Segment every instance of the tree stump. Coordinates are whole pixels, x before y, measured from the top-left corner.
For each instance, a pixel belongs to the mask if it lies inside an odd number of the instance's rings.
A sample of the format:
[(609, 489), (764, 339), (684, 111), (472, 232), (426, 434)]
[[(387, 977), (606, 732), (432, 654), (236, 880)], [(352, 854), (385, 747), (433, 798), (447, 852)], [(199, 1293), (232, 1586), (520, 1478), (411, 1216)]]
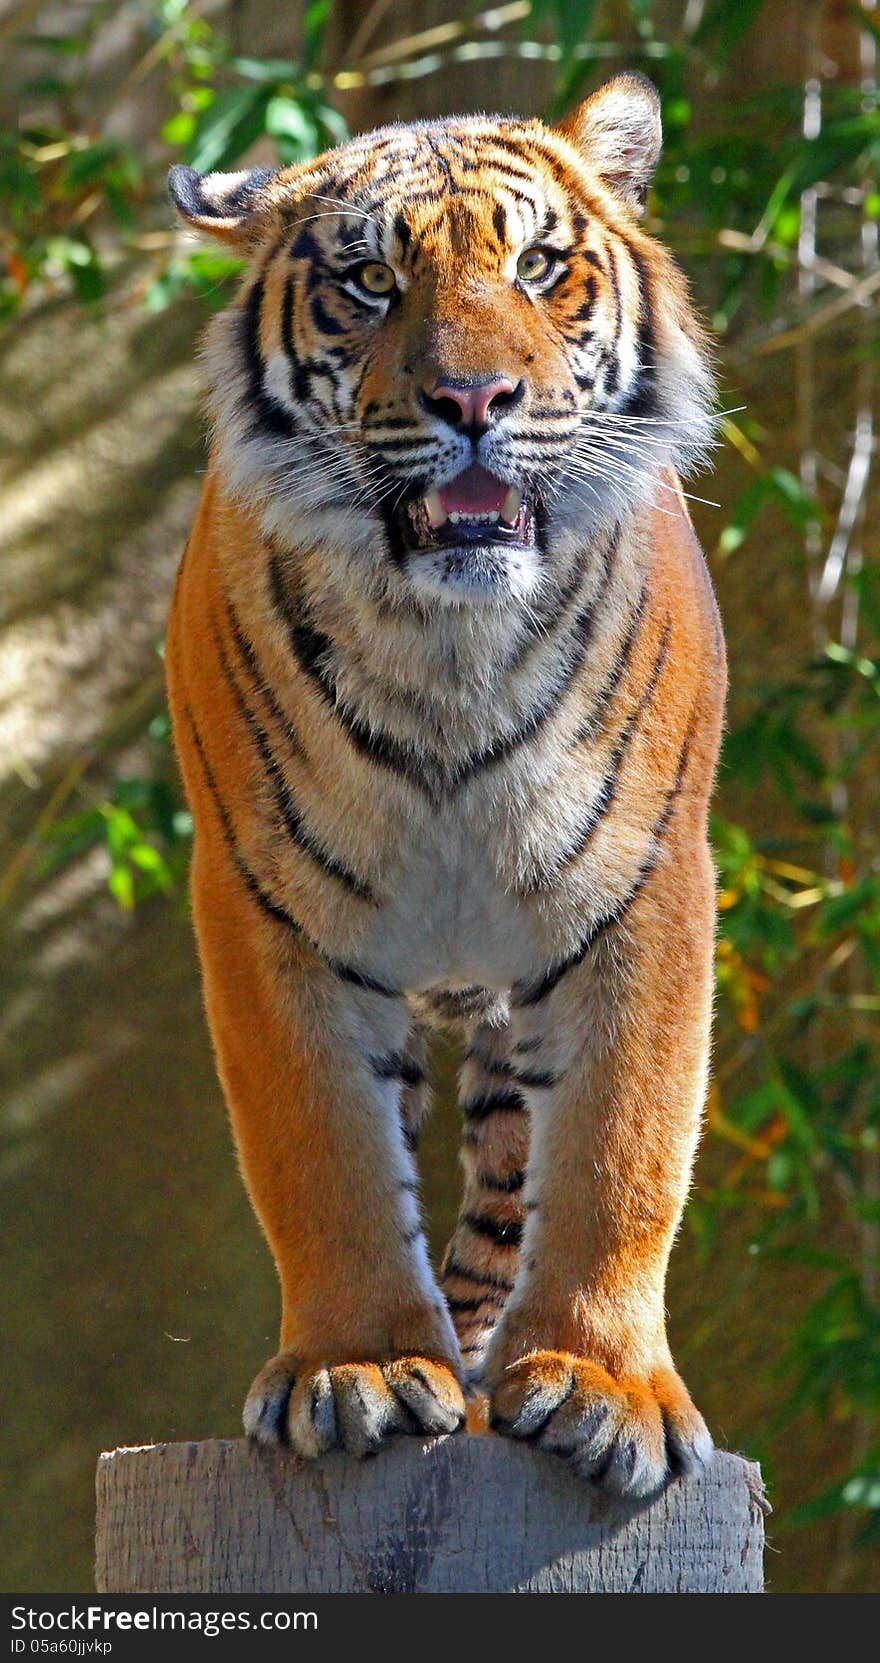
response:
[(312, 1464), (237, 1441), (167, 1444), (118, 1450), (100, 1456), (97, 1475), (97, 1587), (100, 1592), (156, 1593), (681, 1592), (762, 1592), (763, 1492), (759, 1467), (720, 1451), (702, 1477), (674, 1483), (659, 1499), (637, 1508), (603, 1500), (557, 1459), (493, 1436), (460, 1435), (437, 1439), (404, 1438), (373, 1460), (360, 1461), (337, 1453)]

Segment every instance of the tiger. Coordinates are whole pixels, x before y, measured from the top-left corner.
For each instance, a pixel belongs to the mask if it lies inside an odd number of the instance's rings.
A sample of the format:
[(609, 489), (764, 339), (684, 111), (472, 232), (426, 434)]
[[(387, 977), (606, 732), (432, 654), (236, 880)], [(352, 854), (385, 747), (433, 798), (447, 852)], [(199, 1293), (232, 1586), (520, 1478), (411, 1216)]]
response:
[[(402, 1433), (429, 1439), (465, 1428), (471, 1403), (485, 1404), (486, 1430), (558, 1456), (595, 1489), (638, 1502), (712, 1460), (713, 1440), (671, 1358), (664, 1309), (667, 1264), (687, 1196), (708, 1081), (716, 902), (707, 826), (725, 702), (725, 653), (715, 598), (680, 483), (716, 442), (712, 352), (677, 263), (643, 223), (661, 143), (659, 95), (638, 73), (612, 77), (561, 122), (478, 114), (386, 126), (291, 166), (202, 175), (182, 163), (170, 170), (169, 191), (184, 224), (229, 246), (245, 261), (238, 294), (209, 324), (204, 350), (212, 440), (201, 499), (173, 593), (165, 656), (176, 749), (195, 825), (191, 893), (208, 1019), (244, 1182), (277, 1266), (282, 1310), (279, 1346), (246, 1395), (247, 1437), (311, 1460), (333, 1449), (371, 1456)], [(436, 1270), (426, 1248), (415, 1154), (429, 1102), (429, 1046), (440, 1031), (460, 1045), (463, 1191), (453, 1238)]]

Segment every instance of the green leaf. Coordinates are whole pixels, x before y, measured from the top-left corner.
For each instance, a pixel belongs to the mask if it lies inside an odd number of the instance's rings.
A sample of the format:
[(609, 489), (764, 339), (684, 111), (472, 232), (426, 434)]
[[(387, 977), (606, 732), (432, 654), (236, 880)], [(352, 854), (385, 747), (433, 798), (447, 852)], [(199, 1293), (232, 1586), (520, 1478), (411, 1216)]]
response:
[(728, 521), (719, 538), (719, 548), (722, 553), (729, 554), (741, 546), (758, 515), (768, 500), (776, 500), (789, 519), (801, 529), (818, 519), (818, 507), (805, 491), (799, 479), (785, 467), (771, 467), (756, 475), (735, 500)]
[(201, 249), (171, 261), (150, 286), (144, 298), (144, 305), (149, 312), (161, 312), (181, 296), (188, 292), (214, 310), (225, 304), (229, 294), (229, 286), (245, 269), (246, 262), (240, 257), (214, 249)]
[(788, 1524), (797, 1527), (814, 1523), (842, 1509), (849, 1507), (863, 1508), (873, 1511), (880, 1509), (880, 1445), (873, 1448), (865, 1459), (854, 1472), (824, 1488), (819, 1494), (794, 1507), (789, 1514)]
[(64, 34), (56, 33), (24, 34), (15, 36), (18, 45), (27, 45), (38, 51), (52, 51), (64, 56), (79, 56), (85, 51), (89, 40), (88, 33), (84, 31), (78, 33), (73, 32)]
[(301, 65), (292, 61), (279, 59), (256, 59), (248, 57), (237, 57), (232, 59), (232, 68), (243, 78), (257, 82), (274, 84), (299, 81), (302, 73)]
[(130, 867), (126, 864), (119, 863), (112, 866), (108, 881), (111, 892), (122, 910), (127, 911), (133, 910), (135, 903), (135, 893), (134, 878)]
[(821, 902), (817, 917), (817, 926), (821, 935), (833, 934), (863, 920), (877, 919), (880, 903), (880, 881), (869, 875), (854, 883), (837, 895), (829, 896)]
[(161, 130), (162, 140), (171, 145), (188, 145), (193, 138), (196, 129), (197, 119), (194, 111), (179, 111), (166, 121)]
[(112, 141), (104, 140), (78, 150), (69, 158), (65, 171), (65, 184), (71, 188), (80, 188), (105, 179), (109, 169), (120, 162), (127, 163), (128, 169), (139, 174), (139, 168), (134, 157), (130, 156), (122, 146)]
[(793, 1137), (802, 1149), (813, 1152), (819, 1145), (814, 1122), (818, 1120), (822, 1112), (821, 1100), (812, 1081), (791, 1062), (783, 1057), (777, 1059), (779, 1079), (779, 1106)]
[(311, 0), (306, 7), (302, 23), (303, 36), (305, 45), (304, 68), (308, 70), (314, 66), (322, 49), (327, 25), (332, 11), (332, 0)]
[(310, 159), (318, 153), (320, 149), (315, 119), (300, 101), (290, 96), (276, 94), (267, 103), (265, 114), (265, 130), (278, 142), (279, 152), (285, 162)]
[(706, 7), (701, 20), (692, 37), (694, 43), (714, 45), (718, 59), (726, 58), (755, 23), (763, 7), (764, 0), (715, 0)]
[(231, 166), (264, 130), (264, 113), (270, 94), (264, 85), (251, 85), (236, 88), (220, 93), (208, 109), (199, 115), (194, 133), (188, 148), (187, 160), (198, 172), (209, 172)]
[(347, 124), (341, 113), (332, 106), (319, 101), (315, 106), (314, 113), (322, 144), (329, 147), (344, 143), (350, 136)]
[(532, 0), (528, 23), (540, 21), (542, 17), (552, 18), (554, 38), (562, 49), (563, 58), (567, 58), (575, 47), (591, 33), (598, 0)]

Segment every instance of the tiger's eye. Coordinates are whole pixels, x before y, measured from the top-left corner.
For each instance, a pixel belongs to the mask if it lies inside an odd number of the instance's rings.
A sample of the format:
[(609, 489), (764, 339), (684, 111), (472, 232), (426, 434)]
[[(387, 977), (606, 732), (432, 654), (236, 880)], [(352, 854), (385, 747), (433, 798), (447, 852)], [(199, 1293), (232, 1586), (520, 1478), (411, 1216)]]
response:
[(543, 250), (538, 248), (527, 249), (521, 253), (517, 262), (517, 275), (520, 280), (529, 283), (540, 282), (550, 274), (553, 266), (553, 262), (549, 254)]
[(389, 296), (397, 284), (394, 273), (387, 265), (380, 262), (370, 261), (363, 264), (358, 270), (356, 275), (358, 283), (369, 294), (377, 296)]

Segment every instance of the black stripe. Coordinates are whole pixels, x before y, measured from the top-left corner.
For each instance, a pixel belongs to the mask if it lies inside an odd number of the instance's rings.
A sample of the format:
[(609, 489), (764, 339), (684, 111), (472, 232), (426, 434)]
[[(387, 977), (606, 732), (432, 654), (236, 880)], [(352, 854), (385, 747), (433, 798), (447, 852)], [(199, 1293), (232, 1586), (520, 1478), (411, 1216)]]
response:
[(290, 257), (294, 259), (312, 260), (321, 262), (323, 258), (323, 250), (320, 243), (308, 224), (302, 224), (298, 229), (289, 250)]
[(377, 399), (372, 399), (364, 411), (363, 432), (369, 432), (369, 425), (368, 416), (377, 417), (373, 423), (373, 427), (389, 427), (389, 429), (397, 429), (404, 426), (410, 432), (421, 432), (418, 422), (414, 422), (412, 416), (383, 416), (383, 408)]
[(651, 415), (657, 407), (656, 376), (656, 343), (653, 304), (650, 276), (646, 262), (631, 241), (624, 239), (624, 243), (636, 269), (640, 286), (640, 310), (637, 337), (640, 368), (634, 385), (628, 393), (620, 413), (630, 415)]
[(263, 378), (265, 368), (259, 340), (261, 314), (264, 291), (264, 279), (261, 275), (251, 286), (241, 308), (239, 338), (248, 374), (248, 387), (247, 404), (253, 427), (261, 429), (277, 438), (291, 439), (297, 431), (293, 415), (266, 391)]
[(237, 869), (247, 889), (265, 912), (275, 920), (286, 925), (298, 936), (308, 941), (308, 937), (298, 921), (264, 889), (241, 855), (231, 818), (221, 795), (192, 712), (188, 704), (184, 708), (195, 748), (200, 760), (207, 785), (215, 806), (224, 836)]
[(311, 296), (310, 301), (313, 321), (318, 330), (325, 336), (334, 337), (345, 333), (347, 327), (328, 311), (320, 296), (316, 293)]
[(227, 616), (231, 634), (239, 655), (251, 677), (254, 689), (264, 702), (271, 715), (284, 731), (293, 755), (305, 759), (304, 748), (292, 722), (281, 706), (266, 678), (255, 649), (242, 627), (236, 611), (230, 599), (225, 597)]
[(514, 1074), (513, 1064), (507, 1059), (493, 1059), (484, 1057), (476, 1047), (472, 1047), (465, 1051), (465, 1060), (475, 1062), (485, 1072), (495, 1077), (502, 1078), (511, 1078)]
[(392, 453), (405, 455), (415, 450), (426, 450), (432, 443), (430, 436), (423, 433), (418, 433), (415, 437), (390, 440), (371, 440), (363, 439), (362, 442), (367, 449), (387, 454)]
[(462, 1111), (464, 1118), (472, 1123), (483, 1122), (497, 1113), (506, 1112), (522, 1113), (526, 1106), (522, 1095), (517, 1089), (505, 1089), (468, 1099), (462, 1103)]
[(282, 305), (281, 326), (282, 345), (292, 365), (296, 366), (298, 362), (298, 356), (294, 347), (293, 334), (293, 318), (296, 283), (296, 279), (292, 276), (288, 276), (285, 282)]
[(519, 748), (534, 738), (558, 710), (581, 669), (594, 634), (598, 612), (608, 588), (618, 538), (611, 551), (601, 589), (593, 601), (583, 608), (575, 620), (570, 638), (574, 645), (574, 654), (544, 704), (531, 712), (526, 721), (509, 735), (500, 738), (478, 755), (457, 767), (456, 788), (470, 782), (488, 768), (508, 758)]
[(502, 203), (496, 202), (492, 211), (492, 221), (495, 234), (499, 244), (502, 248), (506, 245), (507, 227), (506, 212)]
[(453, 176), (448, 158), (443, 153), (430, 135), (426, 133), (425, 136), (445, 180), (450, 195), (458, 195), (460, 188)]
[(437, 1012), (454, 1018), (476, 1013), (485, 1008), (487, 1001), (491, 1001), (493, 996), (487, 989), (474, 985), (456, 989), (429, 989), (423, 996)]
[(388, 998), (402, 998), (400, 991), (386, 986), (365, 973), (326, 954), (308, 934), (296, 918), (264, 888), (241, 854), (229, 814), (223, 801), (190, 707), (185, 704), (184, 709), (209, 790), (220, 818), (222, 830), (236, 868), (247, 890), (266, 915), (289, 928), (317, 954), (329, 971), (339, 979)]
[(266, 773), (271, 781), (277, 807), (290, 840), (327, 875), (342, 883), (349, 892), (375, 906), (379, 903), (370, 886), (349, 869), (338, 857), (327, 852), (305, 823), (295, 803), (282, 769), (275, 755), (266, 731), (248, 705), (241, 691), (216, 623), (212, 617), (211, 623), (223, 673), (243, 721), (252, 735)]
[[(552, 450), (562, 441), (569, 439), (577, 434), (583, 423), (569, 411), (553, 412), (548, 411), (545, 418), (549, 421), (555, 421), (558, 425), (549, 432), (530, 429), (528, 433), (513, 440), (517, 446), (517, 458), (529, 457), (534, 460), (543, 460), (540, 453), (544, 448)], [(562, 429), (563, 422), (567, 425)]]
[(411, 242), (412, 234), (403, 212), (397, 212), (393, 224), (393, 229), (401, 246), (402, 251), (405, 255)]
[(610, 703), (628, 666), (647, 609), (648, 587), (646, 582), (642, 588), (622, 643), (612, 666), (608, 679), (598, 695), (588, 718), (579, 728), (573, 742), (573, 747), (595, 734), (600, 719)]
[[(536, 191), (537, 183), (534, 171), (529, 170), (524, 158), (520, 157), (523, 165), (519, 167), (512, 166), (507, 158), (494, 157), (481, 147), (481, 154), (478, 160), (469, 159), (466, 155), (459, 158), (459, 167), (464, 174), (483, 174), (490, 168), (504, 175), (504, 183), (511, 196), (519, 203), (526, 202), (534, 213), (536, 206)], [(530, 187), (530, 191), (523, 191), (512, 184), (513, 179)], [(491, 142), (499, 143), (494, 137)]]
[(354, 227), (347, 229), (344, 223), (341, 223), (335, 235), (334, 250), (335, 255), (347, 264), (352, 263), (357, 257), (363, 258), (364, 241), (363, 230), (363, 222), (358, 219)]
[(594, 633), (598, 613), (609, 586), (620, 539), (619, 525), (606, 555), (606, 566), (599, 594), (576, 616), (570, 634), (571, 656), (544, 704), (532, 710), (524, 721), (510, 733), (498, 737), (482, 751), (450, 764), (432, 752), (420, 751), (371, 726), (340, 703), (335, 679), (326, 661), (333, 648), (332, 639), (313, 625), (301, 609), (295, 611), (287, 594), (277, 553), (271, 555), (269, 569), (271, 598), (286, 627), (291, 648), (300, 668), (311, 680), (357, 750), (424, 793), (435, 803), (463, 788), (488, 769), (506, 760), (517, 750), (534, 739), (560, 707), (583, 663)]
[(524, 1087), (534, 1089), (551, 1089), (559, 1083), (560, 1076), (550, 1070), (538, 1071), (521, 1070), (516, 1072), (515, 1077), (518, 1083)]
[[(521, 164), (526, 171), (524, 175), (533, 186), (537, 185), (532, 156), (533, 151), (544, 164), (549, 166), (555, 173), (559, 163), (531, 139), (519, 141), (509, 139), (500, 134), (493, 132), (480, 136), (480, 160), (482, 165), (490, 165), (498, 160), (487, 150), (489, 145), (502, 152), (505, 158), (509, 156)], [(503, 169), (509, 165), (506, 159), (498, 165)]]
[[(418, 424), (408, 417), (381, 416), (381, 407), (377, 401), (372, 401), (367, 406), (364, 413), (363, 429), (366, 433), (371, 426), (395, 431), (400, 430), (406, 430), (412, 435), (419, 436), (423, 441), (426, 437)], [(375, 421), (371, 423), (365, 418), (369, 416), (376, 416)]]
[(474, 1313), (484, 1308), (487, 1304), (502, 1308), (505, 1302), (503, 1298), (491, 1293), (487, 1293), (479, 1297), (471, 1299), (449, 1297), (446, 1301), (447, 1307), (451, 1313), (465, 1314)]
[(507, 1279), (491, 1273), (469, 1269), (463, 1265), (449, 1253), (444, 1262), (441, 1273), (444, 1280), (451, 1277), (469, 1281), (475, 1285), (491, 1288), (507, 1294), (513, 1291), (514, 1284)]
[[(566, 393), (567, 402), (561, 406), (547, 405), (539, 407), (534, 411), (534, 419), (544, 421), (554, 421), (558, 423), (569, 422), (573, 430), (580, 425), (582, 418), (576, 408), (573, 395)], [(533, 430), (530, 425), (530, 435)]]
[[(594, 550), (586, 548), (576, 560), (571, 575), (564, 587), (547, 606), (530, 612), (526, 628), (521, 639), (505, 665), (508, 674), (521, 668), (525, 661), (536, 649), (562, 634), (566, 625), (569, 608), (577, 595), (594, 557)], [(602, 603), (609, 584), (611, 567), (621, 529), (616, 526), (612, 538), (602, 550), (603, 571), (599, 590), (592, 604), (596, 611)]]
[(339, 703), (335, 679), (325, 661), (333, 646), (329, 637), (313, 626), (303, 612), (295, 613), (286, 592), (277, 554), (272, 553), (269, 566), (271, 598), (286, 627), (291, 648), (300, 668), (310, 679), (356, 748), (371, 760), (384, 766), (432, 796), (434, 792), (422, 776), (418, 757), (411, 748), (399, 742), (381, 730), (375, 730)]
[(395, 1052), (383, 1057), (370, 1057), (371, 1068), (378, 1078), (400, 1080), (405, 1086), (414, 1088), (424, 1084), (426, 1077), (424, 1070), (412, 1060), (401, 1053)]
[(525, 1173), (523, 1169), (517, 1169), (505, 1178), (481, 1173), (477, 1175), (477, 1181), (482, 1188), (502, 1194), (513, 1194), (522, 1189), (525, 1181)]
[(671, 820), (683, 784), (696, 725), (696, 710), (691, 719), (680, 754), (676, 778), (666, 794), (663, 810), (653, 826), (649, 843), (650, 850), (627, 894), (596, 922), (574, 952), (550, 967), (541, 979), (531, 984), (517, 984), (512, 991), (511, 1004), (518, 1008), (533, 1007), (549, 995), (567, 973), (581, 963), (601, 936), (620, 922), (635, 902), (655, 868), (664, 836)]
[(620, 373), (619, 347), (623, 324), (623, 306), (618, 267), (612, 244), (608, 245), (609, 277), (616, 307), (614, 332), (610, 347), (605, 348), (602, 355), (603, 364), (606, 370), (605, 383), (606, 396), (613, 396), (619, 387)]
[(625, 758), (639, 725), (640, 719), (649, 705), (659, 682), (666, 659), (671, 631), (671, 623), (668, 619), (661, 634), (659, 646), (650, 675), (637, 703), (629, 715), (612, 752), (609, 764), (598, 793), (574, 839), (558, 857), (552, 870), (545, 871), (529, 883), (526, 894), (549, 888), (558, 879), (563, 870), (583, 855), (602, 821), (610, 812), (615, 799)]
[(522, 1223), (518, 1220), (501, 1221), (488, 1214), (478, 1214), (468, 1213), (463, 1215), (460, 1222), (475, 1234), (492, 1241), (495, 1245), (505, 1247), (515, 1247), (520, 1244), (522, 1236)]
[(326, 954), (322, 954), (324, 961), (330, 970), (341, 980), (365, 990), (374, 992), (384, 997), (397, 999), (402, 997), (400, 990), (390, 987), (356, 968)]
[[(594, 309), (597, 291), (597, 282), (591, 271), (585, 276), (584, 285), (585, 299), (573, 314), (572, 322), (585, 322), (591, 315)], [(586, 339), (593, 339), (591, 332), (579, 338)]]

